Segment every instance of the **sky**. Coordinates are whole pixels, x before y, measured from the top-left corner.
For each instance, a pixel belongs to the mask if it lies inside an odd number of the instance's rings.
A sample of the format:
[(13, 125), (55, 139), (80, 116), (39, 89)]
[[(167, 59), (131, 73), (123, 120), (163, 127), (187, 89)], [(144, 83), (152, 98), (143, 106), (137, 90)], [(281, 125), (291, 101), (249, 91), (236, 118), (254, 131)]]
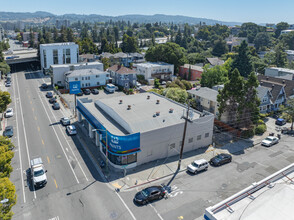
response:
[(238, 22), (273, 23), (284, 21), (294, 25), (294, 15), (293, 11), (294, 5), (294, 0), (248, 0), (244, 1), (234, 0), (143, 0), (84, 0), (12, 0), (14, 1), (1, 0), (1, 6), (0, 11), (13, 12), (26, 12), (45, 11), (59, 15), (71, 13), (80, 14), (96, 14), (112, 16), (131, 14), (136, 14), (151, 15), (155, 14), (178, 15), (182, 15), (200, 18), (205, 18), (223, 21)]

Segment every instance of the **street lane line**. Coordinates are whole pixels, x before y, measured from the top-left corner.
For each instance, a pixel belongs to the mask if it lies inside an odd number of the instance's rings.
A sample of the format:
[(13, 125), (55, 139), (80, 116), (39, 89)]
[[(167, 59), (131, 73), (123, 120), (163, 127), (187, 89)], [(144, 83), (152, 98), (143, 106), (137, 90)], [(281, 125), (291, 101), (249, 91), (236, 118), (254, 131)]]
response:
[(156, 209), (153, 205), (149, 203), (149, 204), (154, 210), (158, 217), (162, 220), (164, 220)]
[[(115, 192), (115, 193), (119, 198), (126, 208), (130, 214), (133, 219), (133, 220), (137, 220), (136, 219), (134, 215), (127, 205), (118, 193), (119, 192)], [(162, 217), (161, 219), (163, 220)]]
[(45, 145), (43, 139), (42, 140), (42, 145)]
[[(52, 128), (56, 136), (62, 150), (65, 156), (70, 168), (71, 169), (78, 184), (80, 183), (71, 165), (67, 155), (66, 154), (66, 153), (59, 138), (55, 129), (53, 125)], [(44, 109), (50, 123), (53, 124), (53, 123), (50, 118), (48, 113), (42, 100), (39, 93), (37, 92), (35, 92), (39, 95), (38, 96), (41, 101), (41, 103)]]
[(57, 189), (58, 187), (56, 180), (54, 178), (54, 182)]
[[(64, 132), (61, 128), (61, 125), (58, 125), (60, 126), (56, 125), (58, 126), (62, 134), (68, 145), (74, 157), (78, 164), (78, 165), (80, 168), (86, 180), (89, 181), (84, 171), (81, 166), (79, 161), (73, 151), (66, 137), (65, 136)], [(50, 108), (51, 109), (51, 112), (56, 122), (57, 121), (58, 121), (55, 115), (54, 114), (53, 110)], [(42, 79), (44, 83), (45, 83), (44, 79)], [(50, 107), (49, 105), (48, 103), (46, 104)], [(63, 116), (66, 116), (64, 113)], [(66, 150), (68, 151), (67, 147)]]
[(38, 131), (40, 132), (40, 128), (41, 127), (37, 126)]
[(50, 162), (50, 160), (48, 156), (47, 155), (47, 160), (49, 164)]
[[(30, 158), (28, 146), (26, 131), (24, 123), (24, 117), (21, 117), (22, 121), (22, 122), (24, 133), (25, 144), (28, 158), (29, 168), (30, 166)], [(17, 78), (17, 74), (16, 77), (16, 84), (18, 92), (19, 97), (20, 111), (22, 116), (23, 116), (23, 112), (22, 107), (20, 94), (19, 89)], [(34, 198), (36, 199), (36, 194), (34, 184), (32, 184), (32, 186), (34, 194)]]
[(20, 165), (20, 172), (21, 176), (22, 188), (24, 203), (26, 203), (26, 199), (25, 195), (24, 186), (23, 171), (22, 167), (21, 150), (19, 136), (20, 130), (19, 132), (18, 124), (17, 111), (16, 94), (16, 90), (14, 85), (14, 95), (15, 109), (14, 109), (16, 117), (16, 128), (17, 132), (18, 146), (19, 157)]

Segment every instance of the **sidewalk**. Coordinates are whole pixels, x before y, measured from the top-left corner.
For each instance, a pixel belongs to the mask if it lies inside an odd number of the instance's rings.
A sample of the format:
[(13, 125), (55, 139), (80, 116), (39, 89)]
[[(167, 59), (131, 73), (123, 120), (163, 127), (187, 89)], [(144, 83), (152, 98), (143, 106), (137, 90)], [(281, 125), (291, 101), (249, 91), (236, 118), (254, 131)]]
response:
[[(2, 113), (0, 116), (1, 122), (0, 135), (3, 135), (3, 132), (5, 128), (7, 120), (4, 116), (2, 119)], [(1, 79), (0, 80), (0, 90), (3, 91), (8, 91), (7, 87), (5, 87), (5, 78)]]

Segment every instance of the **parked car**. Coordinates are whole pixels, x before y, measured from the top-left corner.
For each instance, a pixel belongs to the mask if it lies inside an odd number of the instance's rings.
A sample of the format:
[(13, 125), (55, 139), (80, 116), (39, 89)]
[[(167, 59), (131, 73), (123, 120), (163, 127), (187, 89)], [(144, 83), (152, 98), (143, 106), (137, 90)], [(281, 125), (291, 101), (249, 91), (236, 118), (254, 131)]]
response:
[(57, 102), (57, 100), (54, 96), (53, 98), (49, 99), (49, 103), (53, 104), (53, 103)]
[(201, 160), (196, 160), (191, 163), (191, 164), (187, 166), (187, 170), (192, 173), (197, 174), (195, 173), (205, 170), (209, 169), (208, 168), (208, 162), (204, 159), (199, 159)]
[(13, 109), (12, 108), (8, 108), (5, 113), (5, 116), (6, 118), (14, 116), (13, 115)]
[(53, 98), (53, 93), (51, 92), (47, 92), (46, 95), (47, 98)]
[(14, 132), (13, 134), (13, 127), (11, 126), (7, 126), (4, 131), (3, 134), (3, 136), (8, 137), (9, 137), (9, 138), (13, 136)]
[(53, 109), (55, 110), (59, 110), (60, 108), (60, 107), (59, 103), (55, 102), (52, 106)]
[(5, 84), (6, 87), (10, 87), (11, 86), (11, 82), (9, 81), (8, 80)]
[(70, 125), (70, 119), (66, 117), (64, 117), (60, 119), (61, 124), (64, 126)]
[(48, 87), (49, 86), (45, 83), (44, 83), (41, 85), (42, 89), (47, 89)]
[(83, 92), (80, 92), (75, 95), (79, 96), (83, 96)]
[(134, 200), (136, 203), (145, 205), (146, 203), (151, 201), (154, 200), (162, 199), (165, 195), (166, 192), (162, 186), (150, 186), (152, 187), (148, 187), (137, 193), (136, 194), (134, 198)]
[(272, 146), (273, 145), (278, 143), (279, 141), (280, 140), (276, 137), (272, 136), (270, 136), (266, 137), (263, 141), (262, 139), (261, 145), (268, 147)]
[(219, 154), (216, 156), (212, 158), (211, 157), (210, 164), (214, 166), (219, 166), (224, 164), (229, 163), (232, 161), (232, 156), (229, 154), (228, 154), (223, 153)]
[(73, 125), (68, 125), (66, 128), (67, 133), (70, 135), (76, 135), (77, 133), (76, 127)]
[(286, 120), (281, 118), (278, 118), (275, 122), (276, 125), (282, 126), (286, 124)]
[(99, 94), (99, 90), (97, 89), (93, 89), (91, 90), (92, 94)]
[(91, 92), (90, 89), (84, 89), (83, 92), (85, 95), (90, 95)]

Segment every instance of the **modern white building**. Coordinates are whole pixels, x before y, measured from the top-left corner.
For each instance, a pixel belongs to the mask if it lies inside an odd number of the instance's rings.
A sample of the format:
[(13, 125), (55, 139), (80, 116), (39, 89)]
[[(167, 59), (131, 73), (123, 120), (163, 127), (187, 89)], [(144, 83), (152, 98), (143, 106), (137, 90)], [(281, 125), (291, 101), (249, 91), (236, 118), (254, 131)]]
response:
[(265, 69), (265, 76), (276, 77), (290, 76), (290, 78), (293, 78), (294, 72), (294, 70), (285, 68), (274, 67), (270, 67)]
[(291, 33), (293, 31), (294, 31), (293, 29), (289, 29), (287, 30), (283, 30), (281, 31), (281, 35)]
[(102, 71), (104, 71), (103, 63), (97, 62), (91, 62), (89, 63), (68, 64), (52, 65), (51, 64), (49, 71), (48, 71), (51, 77), (51, 84), (54, 86), (65, 86), (65, 73), (71, 71), (85, 69), (96, 69)]
[(73, 64), (78, 63), (79, 57), (79, 46), (73, 42), (65, 42), (67, 43), (62, 43), (42, 44), (40, 46), (40, 55), (41, 67), (44, 72), (49, 69), (51, 65), (62, 64)]
[(107, 72), (95, 69), (81, 69), (79, 70), (75, 70), (65, 73), (65, 88), (68, 89), (69, 89), (69, 82), (76, 81), (80, 81), (81, 87), (81, 88), (85, 88), (102, 86), (106, 85), (110, 77), (109, 78), (109, 73)]
[[(133, 95), (107, 98), (94, 101), (86, 98), (77, 99), (78, 120), (87, 130), (90, 138), (94, 139), (98, 149), (104, 157), (108, 156), (109, 164), (116, 169), (132, 168), (139, 165), (155, 160), (172, 156), (179, 155), (182, 143), (182, 138), (185, 120), (182, 117), (185, 112), (187, 107), (181, 104), (154, 93), (142, 93)], [(187, 124), (186, 137), (184, 147), (184, 152), (193, 150), (210, 145), (212, 141), (214, 119), (214, 115), (206, 111), (202, 112), (191, 109), (189, 115), (191, 122)]]
[(146, 62), (148, 63), (144, 63), (134, 64), (133, 67), (136, 68), (138, 76), (139, 75), (144, 75), (144, 76), (146, 80), (151, 79), (157, 78), (163, 80), (171, 80), (173, 75), (174, 75), (174, 65), (161, 62), (156, 63)]

